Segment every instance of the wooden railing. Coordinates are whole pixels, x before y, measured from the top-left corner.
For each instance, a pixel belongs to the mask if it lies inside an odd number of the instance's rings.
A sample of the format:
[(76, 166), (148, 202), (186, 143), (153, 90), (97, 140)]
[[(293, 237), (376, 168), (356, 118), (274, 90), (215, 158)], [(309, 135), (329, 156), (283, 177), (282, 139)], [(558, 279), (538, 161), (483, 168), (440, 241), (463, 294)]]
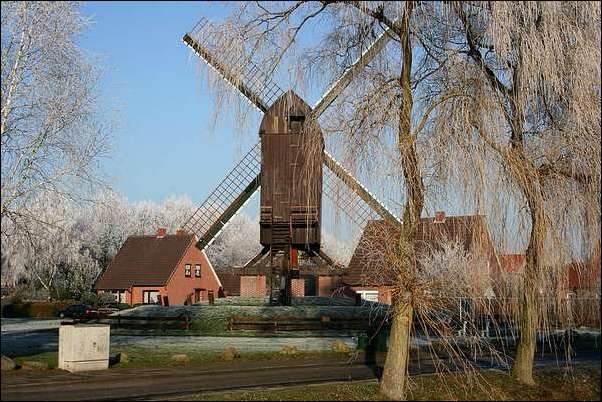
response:
[(156, 328), (165, 329), (172, 329), (189, 330), (191, 326), (191, 316), (188, 314), (182, 314), (178, 316), (156, 317), (144, 317), (119, 315), (106, 317), (102, 320), (116, 328), (135, 328), (152, 329)]
[(285, 319), (270, 319), (258, 317), (244, 317), (236, 316), (231, 318), (228, 326), (229, 330), (250, 330), (270, 332), (283, 331), (312, 331), (335, 330), (366, 330), (381, 326), (382, 322), (378, 320), (372, 320), (360, 318), (333, 318), (324, 316), (319, 318)]

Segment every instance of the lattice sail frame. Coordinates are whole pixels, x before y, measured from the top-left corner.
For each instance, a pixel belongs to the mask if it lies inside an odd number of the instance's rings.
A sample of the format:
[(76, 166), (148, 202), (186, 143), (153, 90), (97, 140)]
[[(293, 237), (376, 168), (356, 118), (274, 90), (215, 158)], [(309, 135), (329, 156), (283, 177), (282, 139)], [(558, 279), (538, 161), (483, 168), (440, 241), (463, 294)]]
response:
[[(263, 73), (249, 58), (241, 57), (241, 52), (228, 52), (232, 47), (225, 36), (221, 36), (208, 19), (202, 18), (189, 33), (185, 34), (183, 38), (184, 43), (233, 87), (242, 93), (251, 104), (263, 113), (281, 96), (285, 93), (272, 78)], [(183, 226), (183, 228), (196, 234), (200, 238), (197, 247), (203, 250), (214, 241), (217, 236), (259, 188), (261, 157), (258, 143), (242, 159)], [(371, 219), (383, 218), (398, 226), (401, 220), (392, 213), (330, 154), (325, 151), (323, 157), (325, 166), (323, 181), (323, 193), (347, 214), (352, 221), (362, 227)], [(390, 39), (390, 32), (386, 29), (328, 89), (313, 108), (313, 118), (317, 120), (362, 69), (383, 49)], [(226, 195), (225, 199), (232, 201), (227, 205), (218, 198), (222, 195)], [(235, 178), (246, 180), (238, 182), (247, 184), (236, 184)], [(258, 166), (249, 163), (249, 159), (258, 162)], [(232, 196), (237, 190), (242, 190), (237, 197)], [(337, 180), (342, 181), (346, 186), (337, 185)], [(209, 210), (207, 217), (202, 216)]]
[(260, 187), (261, 154), (258, 142), (235, 166), (226, 176), (182, 227), (187, 231), (196, 234), (199, 239), (197, 245), (202, 251), (211, 244), (229, 222), (248, 202)]
[(190, 48), (231, 85), (242, 93), (251, 104), (263, 113), (278, 99), (285, 93), (271, 77), (266, 75), (250, 58), (242, 57), (240, 52), (234, 52), (232, 47), (231, 40), (227, 40), (225, 36), (215, 33), (219, 32), (210, 21), (203, 17), (189, 33), (185, 34), (183, 41)]

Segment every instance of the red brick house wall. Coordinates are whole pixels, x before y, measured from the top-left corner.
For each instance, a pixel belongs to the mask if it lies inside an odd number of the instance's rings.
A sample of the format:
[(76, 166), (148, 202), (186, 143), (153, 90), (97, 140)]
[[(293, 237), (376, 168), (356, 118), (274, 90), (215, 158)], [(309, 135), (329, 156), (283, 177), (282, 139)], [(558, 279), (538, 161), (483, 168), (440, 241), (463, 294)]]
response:
[(291, 292), (293, 297), (301, 297), (305, 296), (305, 279), (299, 278), (301, 279), (292, 279), (291, 282)]
[[(169, 305), (181, 305), (208, 301), (208, 295), (211, 290), (216, 298), (218, 297), (219, 289), (221, 285), (209, 261), (202, 252), (192, 245), (184, 255), (169, 279), (167, 285), (162, 287), (156, 286), (147, 286), (149, 287), (136, 286), (132, 287), (128, 303), (132, 305), (138, 304), (142, 304), (144, 301), (143, 297), (144, 291), (159, 291), (161, 298), (161, 304), (163, 304), (166, 295)], [(195, 264), (201, 265), (201, 278), (195, 276)], [(191, 264), (191, 274), (189, 278), (185, 274), (185, 268), (186, 264)], [(198, 290), (199, 299), (196, 300), (195, 290)], [(126, 292), (126, 298), (128, 297), (130, 292)]]
[(392, 288), (387, 286), (366, 286), (362, 287), (352, 287), (352, 290), (357, 292), (366, 291), (378, 291), (378, 302), (385, 304), (391, 304), (391, 292)]
[(338, 289), (341, 285), (341, 280), (339, 276), (322, 276), (322, 275), (318, 277), (318, 296), (325, 297), (330, 297), (334, 290)]
[(159, 294), (162, 298), (166, 293), (165, 287), (149, 286), (150, 287), (135, 286), (131, 288), (131, 300), (130, 304), (134, 305), (135, 304), (143, 304), (143, 291), (159, 291)]
[(266, 290), (266, 276), (262, 275), (258, 276), (240, 276), (240, 297), (265, 297), (267, 293)]
[[(211, 292), (216, 299), (220, 295), (221, 283), (205, 253), (196, 248), (196, 236), (179, 231), (174, 235), (167, 235), (165, 229), (160, 228), (155, 236), (130, 236), (122, 246), (108, 267), (95, 283), (94, 287), (99, 293), (110, 292), (114, 294), (118, 292), (124, 296), (121, 301), (131, 305), (144, 304), (144, 291), (155, 291), (159, 293), (160, 299), (159, 304), (179, 305), (207, 301)], [(190, 263), (190, 276), (186, 275), (185, 266)], [(200, 266), (200, 276), (196, 276), (196, 265)]]
[[(175, 304), (179, 305), (188, 302), (198, 302), (195, 299), (195, 289), (198, 289), (198, 294), (200, 298), (199, 302), (207, 302), (209, 291), (213, 292), (215, 298), (217, 298), (221, 284), (210, 263), (204, 253), (199, 250), (196, 246), (192, 245), (186, 252), (177, 266), (167, 284), (166, 288), (170, 305)], [(201, 264), (201, 278), (195, 277), (195, 264)], [(191, 277), (185, 277), (185, 264), (191, 264)]]

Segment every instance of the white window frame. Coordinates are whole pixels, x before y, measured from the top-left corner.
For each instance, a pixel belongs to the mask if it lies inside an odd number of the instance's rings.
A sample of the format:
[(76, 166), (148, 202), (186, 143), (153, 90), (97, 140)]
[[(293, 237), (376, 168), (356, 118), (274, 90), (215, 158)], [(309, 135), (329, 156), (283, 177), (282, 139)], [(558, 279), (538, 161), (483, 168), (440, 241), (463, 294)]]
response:
[(379, 296), (379, 291), (377, 290), (361, 290), (356, 292), (360, 295), (361, 299), (367, 301), (374, 302), (378, 302)]
[[(160, 296), (161, 298), (160, 292), (157, 290), (144, 290), (143, 293), (143, 304), (157, 304), (159, 301)], [(155, 296), (153, 301), (153, 295)]]
[(195, 264), (195, 268), (194, 275), (196, 278), (201, 278), (202, 273), (201, 272), (201, 264)]

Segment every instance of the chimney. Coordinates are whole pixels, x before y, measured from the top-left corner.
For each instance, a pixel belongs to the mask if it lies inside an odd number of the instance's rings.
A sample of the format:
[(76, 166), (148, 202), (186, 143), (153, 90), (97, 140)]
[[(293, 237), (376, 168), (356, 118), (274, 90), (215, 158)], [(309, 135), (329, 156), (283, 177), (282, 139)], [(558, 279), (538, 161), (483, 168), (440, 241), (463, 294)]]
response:
[(158, 228), (157, 231), (157, 238), (161, 238), (165, 237), (167, 232), (166, 228)]
[(179, 236), (186, 235), (187, 235), (187, 233), (184, 229), (178, 228), (180, 229), (177, 229), (175, 234)]
[(435, 213), (435, 217), (434, 222), (437, 223), (441, 223), (445, 222), (445, 212), (443, 211), (438, 211)]

